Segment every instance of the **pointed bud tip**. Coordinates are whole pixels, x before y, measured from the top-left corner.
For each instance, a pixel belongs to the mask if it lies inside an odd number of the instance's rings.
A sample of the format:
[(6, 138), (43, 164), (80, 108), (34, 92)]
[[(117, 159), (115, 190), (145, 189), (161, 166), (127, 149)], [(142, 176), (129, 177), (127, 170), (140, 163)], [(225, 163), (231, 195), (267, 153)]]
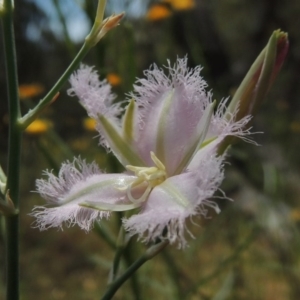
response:
[(275, 37), (276, 41), (276, 56), (273, 73), (270, 82), (272, 83), (276, 77), (282, 66), (284, 62), (286, 56), (288, 52), (289, 46), (288, 34), (278, 29), (273, 32), (273, 36)]
[(282, 29), (278, 29), (274, 31), (273, 34), (275, 34), (275, 35), (277, 39), (281, 39), (282, 38), (287, 40), (288, 36), (288, 33), (287, 33), (283, 31), (280, 30)]
[[(262, 51), (249, 70), (241, 84), (237, 90), (226, 112), (233, 113), (238, 108), (236, 116), (236, 120), (239, 120), (249, 114), (254, 114), (263, 100), (278, 74), (283, 64), (289, 48), (288, 34), (278, 29), (273, 32), (266, 47)], [(226, 115), (230, 118), (230, 113)]]
[(112, 15), (103, 21), (103, 29), (106, 31), (108, 31), (119, 25), (120, 22), (123, 17), (124, 17), (125, 13), (126, 12), (122, 12), (122, 13), (116, 15)]
[(101, 17), (97, 16), (93, 26), (90, 33), (86, 36), (85, 41), (91, 47), (95, 46), (106, 34), (109, 31), (119, 25), (121, 20), (124, 16), (125, 12), (116, 15), (114, 14), (103, 20), (102, 17), (102, 12), (100, 13)]
[(288, 33), (284, 32), (279, 29), (273, 32), (277, 41), (277, 46), (278, 52), (280, 52), (284, 51), (286, 53), (288, 49), (289, 46)]

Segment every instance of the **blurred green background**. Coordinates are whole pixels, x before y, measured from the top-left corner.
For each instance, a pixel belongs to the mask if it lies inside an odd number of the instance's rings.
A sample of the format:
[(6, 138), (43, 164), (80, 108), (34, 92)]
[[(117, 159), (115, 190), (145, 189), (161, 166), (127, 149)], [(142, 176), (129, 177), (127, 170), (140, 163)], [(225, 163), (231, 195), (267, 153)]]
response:
[[(181, 0), (176, 1), (108, 0), (107, 13), (126, 11), (127, 15), (119, 27), (108, 34), (85, 58), (84, 63), (95, 65), (101, 76), (111, 82), (119, 100), (123, 100), (137, 77), (143, 76), (143, 71), (153, 63), (163, 66), (169, 58), (173, 63), (179, 57), (188, 56), (189, 66), (203, 65), (202, 73), (217, 101), (232, 95), (273, 31), (279, 28), (289, 33), (290, 48), (286, 61), (260, 112), (253, 120), (253, 138), (260, 146), (240, 142), (230, 149), (225, 180), (221, 188), (233, 201), (215, 199), (223, 209), (220, 215), (209, 214), (209, 219), (195, 219), (188, 225), (196, 239), (189, 238), (189, 247), (183, 251), (171, 247), (138, 270), (139, 289), (134, 295), (130, 281), (123, 286), (114, 299), (230, 299), (300, 299), (300, 239), (299, 235), (300, 215), (300, 32), (300, 2), (296, 0), (283, 1), (271, 0)], [(87, 234), (76, 227), (59, 231), (53, 229), (43, 232), (32, 228), (33, 219), (28, 215), (34, 205), (43, 205), (43, 201), (34, 191), (36, 178), (40, 178), (44, 169), (57, 169), (63, 161), (79, 155), (89, 161), (96, 160), (106, 172), (122, 170), (117, 161), (98, 146), (98, 137), (84, 111), (75, 98), (67, 97), (67, 83), (56, 102), (43, 112), (39, 122), (24, 134), (21, 177), (21, 287), (22, 299), (99, 299), (105, 288), (114, 251), (95, 231)], [(31, 107), (48, 91), (69, 64), (81, 45), (92, 23), (97, 3), (91, 0), (21, 0), (15, 2), (15, 28), (21, 103), (24, 112)], [(3, 54), (3, 45), (0, 41), (0, 92), (1, 96), (0, 125), (0, 162), (5, 170), (7, 154), (7, 115), (6, 84)], [(123, 267), (144, 251), (145, 246), (133, 240), (132, 246), (128, 251)], [(118, 215), (103, 224), (111, 231), (111, 237), (114, 241), (118, 232)], [(1, 235), (0, 252), (1, 274), (3, 274), (3, 238)], [(5, 294), (2, 279), (0, 285), (0, 298)]]

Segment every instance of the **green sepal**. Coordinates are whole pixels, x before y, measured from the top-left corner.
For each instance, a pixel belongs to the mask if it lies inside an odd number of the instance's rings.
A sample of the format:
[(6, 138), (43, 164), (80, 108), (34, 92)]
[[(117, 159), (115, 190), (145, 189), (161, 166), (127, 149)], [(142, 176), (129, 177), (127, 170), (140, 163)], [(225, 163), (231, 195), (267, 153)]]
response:
[(130, 143), (133, 139), (134, 127), (134, 123), (135, 107), (136, 107), (134, 99), (132, 99), (128, 105), (125, 112), (123, 122), (123, 135), (124, 139), (128, 141)]
[(101, 123), (102, 127), (105, 132), (106, 138), (110, 140), (109, 144), (110, 144), (111, 148), (116, 156), (119, 160), (124, 166), (128, 165), (141, 166), (145, 166), (145, 164), (136, 152), (134, 151), (126, 140), (117, 130), (105, 116), (101, 115), (103, 116), (99, 116), (99, 122)]

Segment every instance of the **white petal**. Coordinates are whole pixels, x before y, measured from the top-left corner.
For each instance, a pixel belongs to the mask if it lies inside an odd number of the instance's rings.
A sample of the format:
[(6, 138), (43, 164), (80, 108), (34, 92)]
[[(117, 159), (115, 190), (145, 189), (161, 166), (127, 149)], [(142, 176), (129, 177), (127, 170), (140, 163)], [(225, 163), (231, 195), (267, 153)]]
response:
[(207, 211), (206, 206), (210, 206), (219, 212), (218, 206), (213, 202), (208, 200), (218, 188), (223, 178), (223, 171), (221, 166), (222, 160), (211, 157), (203, 161), (199, 171), (186, 173), (169, 178), (160, 185), (155, 187), (151, 193), (141, 212), (123, 221), (125, 229), (132, 235), (136, 234), (146, 242), (154, 242), (157, 238), (169, 240), (171, 244), (177, 242), (179, 247), (186, 247), (185, 233), (186, 227), (185, 222), (188, 217), (198, 214), (206, 215)]
[(183, 59), (178, 59), (173, 68), (170, 64), (166, 68), (170, 75), (165, 75), (162, 69), (158, 69), (155, 64), (153, 68), (145, 72), (147, 79), (139, 79), (134, 87), (135, 89), (132, 98), (136, 99), (139, 110), (140, 130), (136, 139), (136, 146), (137, 150), (144, 161), (151, 165), (150, 153), (152, 150), (165, 165), (168, 173), (171, 176), (186, 153), (197, 130), (197, 126), (200, 121), (206, 107), (211, 103), (211, 96), (205, 92), (206, 83), (199, 74), (201, 68), (189, 69), (187, 66), (187, 58)]
[(77, 205), (69, 205), (60, 207), (48, 208), (41, 206), (36, 206), (30, 215), (36, 218), (36, 220), (33, 226), (38, 228), (43, 231), (52, 227), (58, 227), (63, 230), (62, 226), (64, 222), (68, 227), (72, 226), (76, 224), (81, 228), (87, 231), (89, 231), (93, 226), (94, 221), (104, 218), (109, 218), (110, 213), (106, 211), (99, 211), (87, 208), (81, 207)]
[(250, 141), (246, 138), (251, 134), (246, 125), (248, 124), (252, 117), (249, 115), (236, 122), (235, 120), (235, 116), (238, 110), (238, 108), (234, 113), (229, 116), (225, 117), (226, 108), (227, 106), (228, 98), (222, 100), (218, 106), (217, 110), (213, 118), (207, 134), (206, 140), (214, 139), (215, 140), (217, 139), (219, 144), (226, 136), (233, 136), (238, 137)]
[(56, 207), (45, 207), (39, 206), (34, 209), (31, 215), (36, 217), (36, 226), (42, 230), (51, 227), (61, 227), (65, 221), (69, 226), (77, 224), (82, 228), (86, 230), (90, 229), (94, 220), (109, 216), (109, 212), (96, 210), (80, 206), (80, 203), (84, 203), (97, 204), (97, 202), (112, 204), (128, 202), (124, 187), (133, 182), (137, 177), (121, 174), (102, 174), (95, 164), (87, 164), (83, 161), (79, 159), (75, 159), (73, 163), (68, 162), (63, 165), (57, 177), (48, 172), (48, 180), (43, 179), (37, 180), (37, 190), (46, 200), (50, 205)]
[(106, 80), (100, 81), (98, 77), (97, 71), (93, 70), (93, 68), (85, 65), (81, 65), (77, 72), (71, 75), (70, 79), (70, 83), (72, 87), (68, 90), (68, 94), (72, 96), (77, 95), (82, 105), (87, 111), (88, 115), (92, 118), (96, 120), (97, 124), (96, 128), (99, 132), (101, 136), (100, 143), (108, 149), (110, 145), (106, 142), (105, 132), (103, 132), (101, 124), (100, 125), (98, 121), (100, 116), (104, 116), (108, 119), (116, 125), (114, 126), (120, 127), (119, 116), (123, 110), (120, 105), (120, 103), (114, 103), (115, 95), (111, 91), (111, 87)]
[(179, 174), (183, 172), (189, 164), (195, 155), (205, 139), (209, 127), (211, 122), (213, 112), (214, 104), (213, 102), (212, 104), (208, 105), (203, 114), (201, 118), (193, 135), (191, 135), (190, 140), (190, 144), (185, 145), (185, 151), (184, 151), (180, 161), (177, 164), (174, 174)]

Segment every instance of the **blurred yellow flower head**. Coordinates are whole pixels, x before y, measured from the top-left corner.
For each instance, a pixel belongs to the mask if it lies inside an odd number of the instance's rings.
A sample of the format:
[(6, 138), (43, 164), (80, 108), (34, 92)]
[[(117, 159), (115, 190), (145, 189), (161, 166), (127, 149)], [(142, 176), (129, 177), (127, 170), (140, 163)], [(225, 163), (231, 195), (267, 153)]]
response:
[(38, 84), (23, 84), (19, 86), (19, 93), (20, 99), (25, 99), (34, 97), (39, 95), (44, 91), (44, 87), (40, 84), (36, 83)]
[(106, 78), (109, 83), (113, 86), (117, 86), (120, 85), (121, 81), (122, 81), (121, 77), (115, 73), (110, 73), (108, 74), (107, 74)]
[(151, 6), (147, 13), (146, 18), (147, 20), (152, 21), (156, 21), (164, 19), (170, 16), (171, 14), (171, 10), (167, 7), (164, 5), (160, 4), (156, 4), (152, 6)]
[(95, 129), (96, 124), (96, 120), (95, 120), (91, 118), (88, 117), (83, 120), (83, 125), (84, 129), (86, 129), (88, 131), (96, 131), (96, 127)]
[(195, 1), (193, 0), (162, 0), (163, 4), (164, 3), (170, 4), (173, 9), (176, 10), (186, 10), (191, 9), (195, 7)]
[(51, 123), (48, 121), (41, 119), (37, 119), (29, 125), (26, 129), (25, 132), (28, 134), (33, 135), (37, 135), (41, 134), (45, 132), (51, 127)]

